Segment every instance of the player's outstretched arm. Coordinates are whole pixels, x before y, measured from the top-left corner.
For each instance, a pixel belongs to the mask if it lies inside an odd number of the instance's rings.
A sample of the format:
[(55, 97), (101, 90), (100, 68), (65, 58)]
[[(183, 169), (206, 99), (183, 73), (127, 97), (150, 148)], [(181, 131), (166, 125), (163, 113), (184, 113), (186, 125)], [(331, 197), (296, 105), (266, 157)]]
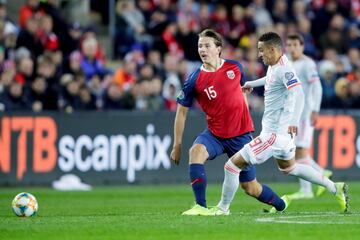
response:
[(264, 86), (266, 81), (266, 77), (265, 77), (251, 81), (247, 81), (242, 88), (245, 93), (249, 93), (252, 92), (253, 88), (257, 87)]
[(171, 160), (177, 165), (179, 165), (181, 157), (181, 153), (182, 139), (185, 126), (186, 116), (187, 118), (188, 107), (183, 106), (180, 104), (178, 104), (174, 124), (174, 141), (173, 148), (170, 155)]

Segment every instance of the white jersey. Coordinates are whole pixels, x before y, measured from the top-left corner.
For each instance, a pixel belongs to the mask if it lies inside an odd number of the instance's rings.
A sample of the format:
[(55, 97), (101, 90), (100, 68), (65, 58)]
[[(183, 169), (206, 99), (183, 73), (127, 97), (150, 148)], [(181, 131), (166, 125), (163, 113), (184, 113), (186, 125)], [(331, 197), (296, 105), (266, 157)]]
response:
[(292, 95), (289, 90), (294, 87), (301, 84), (297, 75), (291, 63), (284, 54), (279, 60), (277, 64), (268, 67), (266, 77), (264, 99), (265, 107), (262, 122), (262, 131), (266, 133), (274, 133), (287, 134), (289, 126), (298, 126), (298, 119), (303, 109), (303, 103), (299, 105), (301, 109), (295, 109), (296, 100), (293, 93)]
[(321, 97), (319, 103), (317, 103), (318, 99), (314, 99), (313, 95), (314, 95), (311, 91), (311, 85), (318, 81), (320, 81), (317, 69), (316, 64), (312, 59), (304, 55), (302, 57), (292, 62), (294, 68), (300, 81), (301, 81), (304, 93), (305, 101), (305, 106), (307, 106), (303, 111), (301, 118), (301, 119), (308, 118), (309, 118), (312, 111), (319, 111), (320, 104), (321, 102)]

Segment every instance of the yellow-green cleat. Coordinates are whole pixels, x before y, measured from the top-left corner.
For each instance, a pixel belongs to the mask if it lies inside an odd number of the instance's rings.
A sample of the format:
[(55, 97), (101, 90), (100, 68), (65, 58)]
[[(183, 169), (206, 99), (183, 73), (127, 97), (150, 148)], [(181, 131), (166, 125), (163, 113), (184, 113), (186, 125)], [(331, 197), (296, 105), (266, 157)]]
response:
[(267, 212), (272, 213), (284, 213), (287, 208), (288, 208), (291, 203), (291, 199), (286, 195), (282, 196), (281, 198), (285, 203), (285, 208), (281, 211), (276, 210), (276, 209), (277, 208), (273, 207)]
[[(326, 188), (322, 186), (318, 186), (317, 190), (315, 195), (318, 197), (322, 195), (325, 192)], [(332, 177), (333, 173), (332, 171), (325, 169), (323, 175), (328, 178), (330, 179)]]
[(338, 182), (336, 183), (335, 184), (336, 190), (335, 197), (338, 202), (339, 202), (340, 206), (341, 212), (348, 213), (350, 210), (349, 197), (349, 193), (348, 186), (346, 183), (342, 182)]
[(225, 216), (230, 215), (230, 210), (228, 209), (229, 210), (224, 210), (220, 208), (217, 206), (213, 207), (212, 207), (208, 210), (210, 210), (212, 216), (221, 216), (221, 215)]
[(301, 190), (299, 190), (299, 191), (289, 195), (287, 195), (289, 199), (293, 200), (306, 199), (310, 199), (314, 197), (314, 196), (313, 192), (306, 193)]
[(182, 213), (181, 215), (192, 216), (210, 216), (212, 215), (209, 209), (202, 206), (198, 204), (195, 204), (192, 208)]

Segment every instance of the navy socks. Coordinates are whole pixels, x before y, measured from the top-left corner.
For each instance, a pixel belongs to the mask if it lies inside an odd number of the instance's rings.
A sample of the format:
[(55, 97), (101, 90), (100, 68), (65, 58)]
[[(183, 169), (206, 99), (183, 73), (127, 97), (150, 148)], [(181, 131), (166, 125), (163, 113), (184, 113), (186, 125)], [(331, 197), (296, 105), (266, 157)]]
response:
[(206, 187), (207, 183), (204, 165), (202, 164), (191, 164), (189, 167), (189, 172), (191, 183), (191, 184), (196, 201), (196, 203), (204, 207), (208, 207), (206, 205)]

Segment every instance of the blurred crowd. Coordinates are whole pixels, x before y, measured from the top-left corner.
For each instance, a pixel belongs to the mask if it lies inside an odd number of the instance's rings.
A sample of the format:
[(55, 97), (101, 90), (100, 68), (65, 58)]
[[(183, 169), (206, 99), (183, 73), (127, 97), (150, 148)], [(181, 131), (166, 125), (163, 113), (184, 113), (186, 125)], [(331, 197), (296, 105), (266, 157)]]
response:
[[(257, 58), (257, 36), (266, 31), (276, 31), (285, 39), (286, 35), (295, 32), (302, 34), (305, 40), (305, 53), (317, 61), (320, 76), (323, 87), (323, 108), (355, 109), (360, 107), (360, 0), (286, 0), (222, 1), (210, 0), (206, 1), (184, 0), (118, 0), (115, 7), (116, 17), (114, 44), (115, 67), (108, 68), (109, 59), (104, 55), (104, 47), (99, 42), (96, 28), (69, 22), (62, 16), (60, 0), (26, 0), (24, 5), (20, 7), (18, 19), (9, 19), (7, 15), (6, 1), (0, 0), (0, 111), (30, 110), (35, 111), (53, 110), (70, 112), (80, 110), (91, 110), (126, 109), (147, 111), (166, 110), (174, 111), (176, 107), (176, 96), (187, 77), (201, 64), (197, 51), (197, 33), (206, 28), (213, 28), (224, 36), (226, 44), (222, 52), (222, 57), (238, 60), (244, 65), (247, 79), (251, 80), (264, 76), (266, 68)], [(263, 89), (257, 89), (249, 98), (250, 107), (254, 110), (263, 110)]]

